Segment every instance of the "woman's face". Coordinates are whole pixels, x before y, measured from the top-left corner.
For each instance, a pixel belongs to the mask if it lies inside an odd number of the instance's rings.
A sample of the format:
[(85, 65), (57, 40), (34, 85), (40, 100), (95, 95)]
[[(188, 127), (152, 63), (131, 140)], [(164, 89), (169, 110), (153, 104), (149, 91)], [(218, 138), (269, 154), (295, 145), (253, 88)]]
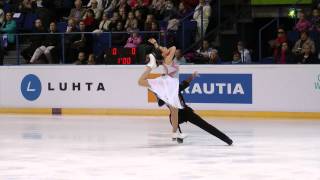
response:
[(181, 2), (180, 1), (179, 7), (179, 11), (183, 11), (185, 8), (183, 3)]
[(283, 29), (278, 29), (277, 34), (278, 37), (283, 37), (285, 33)]
[(134, 17), (133, 13), (131, 11), (128, 15), (129, 20), (130, 19), (133, 19)]
[(306, 54), (311, 54), (311, 47), (308, 45), (304, 45), (303, 48), (303, 52)]
[(49, 26), (50, 30), (50, 31), (55, 32), (56, 30), (56, 25), (53, 21), (51, 24), (50, 22), (50, 28)]
[(154, 22), (153, 22), (151, 27), (153, 31), (154, 30), (155, 30), (159, 29), (157, 28), (157, 24)]
[(120, 21), (117, 25), (117, 30), (122, 30), (122, 23)]

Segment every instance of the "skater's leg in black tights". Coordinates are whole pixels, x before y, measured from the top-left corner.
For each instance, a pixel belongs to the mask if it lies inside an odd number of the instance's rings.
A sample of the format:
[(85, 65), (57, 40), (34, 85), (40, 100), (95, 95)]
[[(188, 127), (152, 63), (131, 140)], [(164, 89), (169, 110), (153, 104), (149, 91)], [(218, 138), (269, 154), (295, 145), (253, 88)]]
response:
[(231, 145), (233, 142), (229, 137), (219, 130), (204, 120), (198, 115), (195, 113), (194, 113), (192, 109), (189, 108), (187, 109), (183, 112), (187, 114), (185, 115), (188, 116), (188, 120), (191, 124), (192, 123), (197, 126), (211, 134), (215, 136), (229, 145)]

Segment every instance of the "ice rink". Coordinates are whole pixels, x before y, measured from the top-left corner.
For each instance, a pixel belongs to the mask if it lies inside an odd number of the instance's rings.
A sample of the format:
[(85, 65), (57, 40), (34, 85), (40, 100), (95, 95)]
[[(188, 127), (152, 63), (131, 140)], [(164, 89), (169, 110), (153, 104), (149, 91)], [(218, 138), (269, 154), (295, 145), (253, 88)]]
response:
[(296, 120), (276, 120), (212, 119), (207, 119), (210, 123), (224, 132), (234, 140), (234, 146), (228, 146), (218, 139), (208, 134), (190, 123), (182, 125), (182, 130), (189, 135), (183, 144), (177, 144), (171, 141), (170, 125), (167, 117), (133, 117), (103, 116), (99, 117), (81, 116), (7, 116), (1, 115), (0, 120), (0, 180), (145, 180), (187, 180), (194, 179), (223, 180), (227, 179), (242, 180), (313, 180), (320, 179), (320, 121)]

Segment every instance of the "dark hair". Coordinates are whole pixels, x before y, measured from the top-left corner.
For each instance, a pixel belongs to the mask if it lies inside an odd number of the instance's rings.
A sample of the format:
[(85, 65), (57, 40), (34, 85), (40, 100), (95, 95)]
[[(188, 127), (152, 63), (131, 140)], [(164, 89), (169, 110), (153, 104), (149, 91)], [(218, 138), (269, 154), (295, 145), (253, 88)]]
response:
[(162, 52), (158, 49), (154, 48), (151, 54), (153, 54), (157, 61), (163, 61), (164, 59), (162, 55)]
[[(152, 44), (148, 42), (146, 45), (145, 50), (146, 55), (151, 54), (155, 57), (157, 65), (158, 66), (164, 61), (164, 57), (162, 56), (162, 52), (158, 49), (153, 46), (155, 45), (152, 45)], [(146, 62), (148, 63), (149, 61), (148, 56)]]

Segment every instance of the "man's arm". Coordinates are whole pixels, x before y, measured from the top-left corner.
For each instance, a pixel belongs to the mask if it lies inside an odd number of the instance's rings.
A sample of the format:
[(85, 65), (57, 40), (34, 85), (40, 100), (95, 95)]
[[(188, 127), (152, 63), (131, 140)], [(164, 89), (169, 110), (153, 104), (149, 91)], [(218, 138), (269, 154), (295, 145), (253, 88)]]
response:
[(190, 83), (195, 77), (199, 77), (199, 75), (197, 71), (194, 72), (194, 73), (185, 80), (180, 83), (179, 86), (179, 91), (183, 91), (184, 90), (188, 87), (189, 87)]

